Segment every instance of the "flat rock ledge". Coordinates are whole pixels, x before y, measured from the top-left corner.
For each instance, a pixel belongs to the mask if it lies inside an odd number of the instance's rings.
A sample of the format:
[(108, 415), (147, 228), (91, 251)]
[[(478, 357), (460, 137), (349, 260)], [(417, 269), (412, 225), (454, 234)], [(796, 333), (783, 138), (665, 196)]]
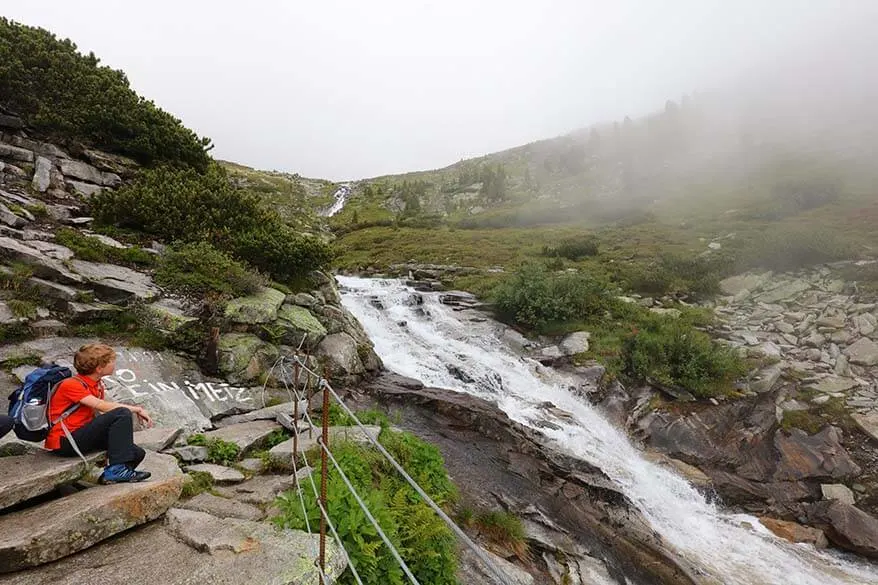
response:
[[(16, 456), (0, 457), (0, 510), (7, 508), (24, 501), (50, 492), (60, 485), (77, 479), (88, 471), (86, 465), (78, 458), (61, 458), (46, 452), (39, 452)], [(104, 457), (104, 452), (87, 455), (89, 463), (96, 463)]]
[(184, 477), (172, 456), (148, 452), (142, 467), (153, 473), (151, 480), (139, 483), (92, 487), (63, 498), (0, 517), (0, 572), (7, 573), (48, 563), (88, 548), (114, 535), (157, 518), (166, 512), (178, 499), (182, 489)]

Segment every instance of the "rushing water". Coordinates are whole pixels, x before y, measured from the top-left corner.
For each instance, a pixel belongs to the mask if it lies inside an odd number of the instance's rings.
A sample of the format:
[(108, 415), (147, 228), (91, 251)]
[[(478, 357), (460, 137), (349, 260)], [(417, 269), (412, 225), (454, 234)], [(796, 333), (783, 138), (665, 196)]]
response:
[[(521, 356), (503, 340), (502, 327), (491, 321), (471, 321), (472, 311), (457, 312), (439, 302), (437, 293), (420, 293), (424, 303), (413, 303), (413, 291), (399, 281), (339, 277), (344, 305), (361, 321), (388, 370), (420, 380), (428, 385), (453, 389), (493, 401), (513, 420), (537, 429), (537, 422), (550, 420), (558, 430), (538, 429), (557, 444), (558, 448), (601, 468), (635, 504), (669, 546), (709, 582), (736, 585), (782, 584), (787, 585), (878, 584), (878, 566), (817, 550), (807, 545), (791, 544), (770, 534), (755, 518), (725, 512), (710, 503), (683, 478), (666, 469), (645, 460), (623, 432), (612, 425), (591, 406), (567, 390), (569, 386), (559, 374)], [(573, 415), (574, 420), (556, 417), (539, 405), (547, 400)]]
[(330, 208), (325, 213), (325, 217), (330, 217), (341, 211), (345, 204), (351, 192), (350, 185), (343, 185), (338, 188), (334, 194), (334, 201)]

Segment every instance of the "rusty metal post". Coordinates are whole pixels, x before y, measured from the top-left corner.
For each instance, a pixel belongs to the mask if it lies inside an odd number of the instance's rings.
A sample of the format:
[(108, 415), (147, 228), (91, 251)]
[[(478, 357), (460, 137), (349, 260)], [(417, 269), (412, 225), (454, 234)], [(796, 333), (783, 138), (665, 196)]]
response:
[[(323, 447), (321, 450), (321, 502), (324, 510), (328, 510), (327, 497), (327, 467), (328, 463), (326, 451), (330, 448), (328, 439), (329, 431), (329, 393), (324, 390), (323, 395), (322, 428), (322, 436), (321, 440)], [(326, 522), (326, 518), (321, 512), (320, 531), (320, 547), (319, 557), (321, 572), (325, 575)]]
[[(292, 452), (293, 466), (294, 471), (298, 452), (298, 431), (299, 409), (298, 393), (294, 393), (294, 406), (293, 429), (293, 450)], [(294, 387), (297, 386), (300, 372), (300, 367), (298, 361), (295, 361), (294, 366), (294, 378), (293, 383)]]

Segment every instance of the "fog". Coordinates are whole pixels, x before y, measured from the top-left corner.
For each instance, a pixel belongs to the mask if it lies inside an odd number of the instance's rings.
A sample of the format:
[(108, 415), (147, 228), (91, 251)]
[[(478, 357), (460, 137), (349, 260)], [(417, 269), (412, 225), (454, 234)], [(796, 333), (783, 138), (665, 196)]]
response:
[(730, 120), (746, 110), (780, 132), (819, 127), (825, 115), (850, 119), (848, 129), (859, 137), (875, 129), (877, 3), (870, 0), (824, 1), (629, 0), (616, 2), (573, 0), (530, 1), (386, 0), (309, 3), (269, 0), (246, 3), (224, 1), (124, 3), (110, 1), (0, 0), (0, 13), (22, 23), (44, 27), (101, 57), (105, 64), (126, 71), (134, 88), (215, 142), (214, 156), (253, 166), (339, 180), (444, 166), (460, 159), (507, 148), (602, 122), (642, 116), (687, 93), (702, 92), (728, 105)]

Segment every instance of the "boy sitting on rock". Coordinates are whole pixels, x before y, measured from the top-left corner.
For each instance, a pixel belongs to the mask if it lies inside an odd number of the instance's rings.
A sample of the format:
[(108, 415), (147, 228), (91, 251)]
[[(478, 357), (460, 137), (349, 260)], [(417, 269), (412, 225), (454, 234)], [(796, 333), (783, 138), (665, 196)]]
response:
[(112, 402), (104, 400), (105, 390), (102, 378), (114, 373), (116, 362), (116, 352), (109, 346), (102, 344), (88, 344), (81, 347), (74, 356), (74, 366), (78, 374), (62, 381), (52, 396), (48, 408), (48, 420), (53, 421), (58, 420), (64, 412), (75, 404), (80, 405), (64, 419), (64, 425), (53, 424), (45, 441), (45, 447), (58, 455), (67, 457), (77, 455), (77, 448), (83, 453), (107, 450), (108, 464), (98, 480), (103, 484), (143, 481), (151, 476), (149, 472), (135, 470), (145, 457), (145, 450), (134, 444), (132, 412), (148, 427), (153, 423), (143, 407)]

